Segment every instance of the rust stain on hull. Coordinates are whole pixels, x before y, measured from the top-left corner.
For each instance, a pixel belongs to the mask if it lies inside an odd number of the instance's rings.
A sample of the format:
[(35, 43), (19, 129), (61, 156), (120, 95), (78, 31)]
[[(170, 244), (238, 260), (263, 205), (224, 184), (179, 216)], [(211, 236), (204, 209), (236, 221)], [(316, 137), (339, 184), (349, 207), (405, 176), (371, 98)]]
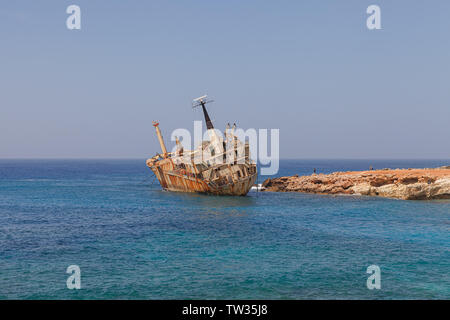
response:
[(243, 196), (247, 194), (256, 181), (257, 177), (257, 173), (252, 174), (233, 182), (218, 186), (214, 185), (203, 180), (195, 177), (195, 174), (189, 174), (189, 172), (182, 174), (174, 170), (173, 166), (165, 164), (161, 166), (158, 164), (149, 166), (159, 181), (164, 190), (179, 192), (193, 192), (218, 195), (236, 195)]

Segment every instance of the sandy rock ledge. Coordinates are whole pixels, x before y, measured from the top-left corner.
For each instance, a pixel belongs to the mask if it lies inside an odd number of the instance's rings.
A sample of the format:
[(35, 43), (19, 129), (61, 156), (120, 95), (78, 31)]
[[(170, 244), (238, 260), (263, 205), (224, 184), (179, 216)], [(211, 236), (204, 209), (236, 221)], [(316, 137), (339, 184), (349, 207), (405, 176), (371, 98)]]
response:
[(329, 194), (346, 194), (376, 196), (409, 200), (450, 199), (450, 166), (445, 167), (421, 169), (389, 169), (366, 171), (344, 172), (337, 172), (330, 174), (314, 174), (310, 176), (300, 176), (282, 177), (265, 180), (262, 185), (265, 189), (264, 191), (285, 192), (299, 192)]

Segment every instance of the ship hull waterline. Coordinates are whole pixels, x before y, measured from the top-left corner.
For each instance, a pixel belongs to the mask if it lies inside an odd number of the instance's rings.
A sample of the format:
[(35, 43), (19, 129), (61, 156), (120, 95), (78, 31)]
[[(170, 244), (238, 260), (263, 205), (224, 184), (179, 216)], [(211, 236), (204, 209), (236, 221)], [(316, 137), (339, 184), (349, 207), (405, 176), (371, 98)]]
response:
[(172, 171), (165, 171), (157, 166), (151, 168), (164, 190), (178, 192), (200, 193), (216, 195), (245, 196), (256, 182), (257, 174), (250, 175), (237, 180), (232, 183), (220, 186), (212, 186), (201, 179), (186, 175), (181, 175)]

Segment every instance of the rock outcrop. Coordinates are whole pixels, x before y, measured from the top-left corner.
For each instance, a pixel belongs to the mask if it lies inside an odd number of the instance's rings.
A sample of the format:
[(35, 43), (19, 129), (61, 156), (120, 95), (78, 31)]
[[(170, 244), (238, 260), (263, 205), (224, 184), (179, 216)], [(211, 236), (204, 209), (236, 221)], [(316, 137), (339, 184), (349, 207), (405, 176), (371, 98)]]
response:
[(353, 172), (337, 172), (330, 174), (314, 174), (310, 176), (302, 176), (282, 177), (265, 180), (262, 185), (265, 189), (264, 191), (317, 193), (326, 194), (346, 194), (376, 196), (412, 200), (450, 199), (450, 167), (442, 167), (433, 169), (389, 169), (365, 171)]

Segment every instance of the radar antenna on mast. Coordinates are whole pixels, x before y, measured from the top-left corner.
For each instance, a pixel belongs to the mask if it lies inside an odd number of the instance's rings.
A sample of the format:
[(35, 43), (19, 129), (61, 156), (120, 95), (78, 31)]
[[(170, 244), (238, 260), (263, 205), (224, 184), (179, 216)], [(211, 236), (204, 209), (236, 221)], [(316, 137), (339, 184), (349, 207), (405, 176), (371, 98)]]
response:
[(215, 100), (208, 99), (207, 95), (203, 95), (205, 96), (202, 96), (193, 100), (192, 105), (193, 108), (201, 106), (204, 114), (206, 125), (208, 130), (210, 129), (214, 129), (213, 125), (206, 109), (205, 105), (214, 101)]

